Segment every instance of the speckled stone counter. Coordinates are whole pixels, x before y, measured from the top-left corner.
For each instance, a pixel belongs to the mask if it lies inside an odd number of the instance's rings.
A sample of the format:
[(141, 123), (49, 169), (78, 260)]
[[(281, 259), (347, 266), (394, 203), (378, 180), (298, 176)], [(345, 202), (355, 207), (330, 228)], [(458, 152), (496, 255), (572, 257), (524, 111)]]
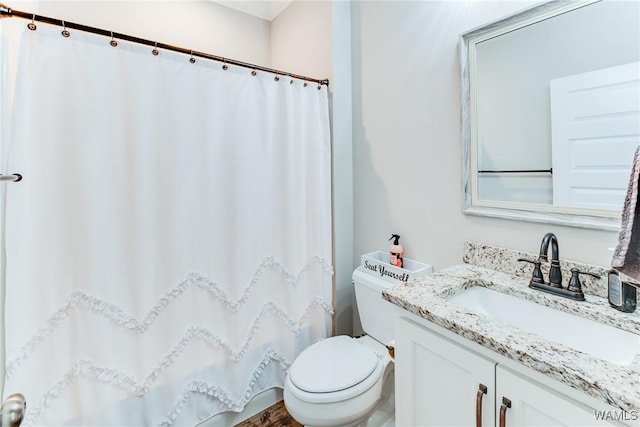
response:
[[(546, 340), (509, 324), (489, 318), (448, 302), (446, 298), (470, 287), (481, 286), (528, 300), (626, 330), (640, 335), (640, 311), (631, 314), (618, 312), (609, 306), (607, 300), (601, 296), (603, 282), (595, 281), (585, 288), (587, 301), (579, 302), (530, 289), (528, 285), (532, 266), (523, 271), (517, 264), (518, 275), (498, 271), (485, 267), (495, 262), (489, 254), (498, 252), (510, 259), (533, 256), (469, 242), (465, 248), (464, 261), (475, 261), (486, 266), (467, 264), (457, 265), (425, 277), (383, 291), (383, 298), (404, 309), (539, 372), (623, 410), (640, 410), (640, 356), (636, 357), (629, 366), (622, 366), (592, 357), (582, 352), (554, 342)], [(568, 265), (600, 273), (606, 272), (602, 268), (575, 263), (565, 263), (564, 268)], [(500, 263), (503, 267), (509, 263)]]

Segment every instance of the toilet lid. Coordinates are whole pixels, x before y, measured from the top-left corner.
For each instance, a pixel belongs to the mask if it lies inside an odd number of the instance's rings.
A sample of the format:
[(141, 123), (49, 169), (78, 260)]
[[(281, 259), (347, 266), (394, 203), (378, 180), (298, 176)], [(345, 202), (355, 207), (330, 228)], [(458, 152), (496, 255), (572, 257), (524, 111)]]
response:
[(305, 349), (297, 358), (291, 366), (289, 372), (289, 378), (296, 387), (304, 391), (312, 393), (328, 393), (346, 389), (364, 381), (374, 370), (379, 362), (378, 358), (372, 350), (359, 343), (353, 338), (346, 336), (336, 336), (319, 342)]

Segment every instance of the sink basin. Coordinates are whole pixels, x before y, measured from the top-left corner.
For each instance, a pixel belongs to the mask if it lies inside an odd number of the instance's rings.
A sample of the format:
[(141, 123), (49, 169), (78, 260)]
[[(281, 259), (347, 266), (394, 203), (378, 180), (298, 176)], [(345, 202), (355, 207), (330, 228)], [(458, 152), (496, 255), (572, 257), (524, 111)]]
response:
[(479, 286), (475, 286), (447, 298), (449, 302), (466, 308), (473, 312), (498, 320), (506, 322), (528, 332), (533, 333), (547, 340), (553, 341), (588, 354), (593, 357), (620, 365), (629, 365), (635, 357), (640, 354), (640, 336), (620, 329), (558, 310), (536, 303)]

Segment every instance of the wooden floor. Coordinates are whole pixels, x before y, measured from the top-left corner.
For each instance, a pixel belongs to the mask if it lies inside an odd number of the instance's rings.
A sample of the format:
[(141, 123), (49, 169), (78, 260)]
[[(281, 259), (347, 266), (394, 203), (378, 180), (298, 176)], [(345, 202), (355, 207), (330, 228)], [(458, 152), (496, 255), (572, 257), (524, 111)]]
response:
[(297, 422), (290, 416), (285, 407), (283, 400), (274, 405), (235, 426), (238, 427), (300, 427), (304, 427)]

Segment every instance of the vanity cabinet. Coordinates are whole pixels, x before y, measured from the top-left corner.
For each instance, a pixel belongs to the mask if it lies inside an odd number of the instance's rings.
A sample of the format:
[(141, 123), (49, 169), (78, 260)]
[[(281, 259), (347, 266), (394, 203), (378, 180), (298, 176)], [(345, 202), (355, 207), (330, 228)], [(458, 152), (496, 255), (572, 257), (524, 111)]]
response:
[[(496, 412), (499, 426), (543, 426), (547, 427), (566, 426), (599, 426), (614, 425), (601, 420), (597, 420), (594, 413), (594, 409), (582, 405), (570, 398), (507, 369), (496, 365)], [(503, 397), (508, 399), (508, 403), (503, 401)]]
[(396, 336), (395, 364), (396, 386), (396, 426), (475, 426), (477, 412), (482, 426), (495, 426), (495, 362), (466, 350), (462, 347), (427, 330), (406, 319), (401, 319)]
[(433, 328), (401, 316), (396, 324), (396, 347), (395, 354), (396, 426), (442, 427), (447, 426), (483, 427), (552, 426), (581, 426), (633, 425), (595, 419), (594, 410), (615, 410), (606, 404), (593, 408), (574, 398), (584, 393), (577, 391), (570, 396), (566, 395), (567, 390), (549, 387), (549, 379), (542, 384), (524, 373), (527, 368), (518, 369), (517, 364), (500, 361), (501, 356), (486, 349), (479, 353), (465, 344), (467, 340), (437, 326)]

